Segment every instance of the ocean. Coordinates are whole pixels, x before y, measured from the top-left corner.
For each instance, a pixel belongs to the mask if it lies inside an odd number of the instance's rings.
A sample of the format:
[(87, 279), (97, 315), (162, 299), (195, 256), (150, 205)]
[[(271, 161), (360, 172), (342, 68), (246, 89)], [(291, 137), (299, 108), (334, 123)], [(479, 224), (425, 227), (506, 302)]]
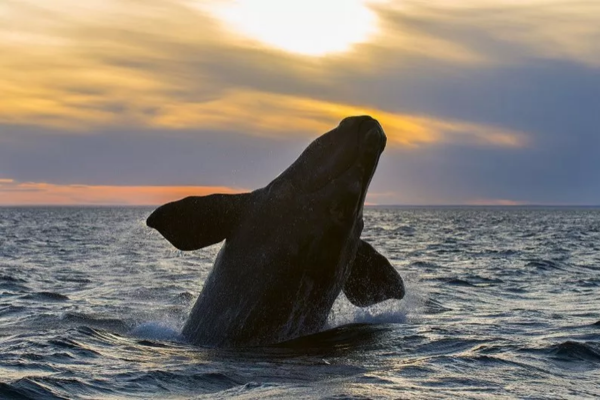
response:
[(556, 399), (600, 398), (600, 208), (486, 207), (367, 207), (363, 237), (390, 260), (405, 280), (407, 295), (402, 301), (388, 301), (366, 309), (358, 309), (340, 296), (330, 315), (326, 331), (288, 343), (260, 348), (214, 349), (192, 346), (178, 334), (213, 264), (219, 245), (190, 253), (179, 252), (144, 222), (152, 209), (139, 207), (46, 207), (0, 208), (0, 399), (119, 399), (262, 398), (374, 399), (501, 398)]

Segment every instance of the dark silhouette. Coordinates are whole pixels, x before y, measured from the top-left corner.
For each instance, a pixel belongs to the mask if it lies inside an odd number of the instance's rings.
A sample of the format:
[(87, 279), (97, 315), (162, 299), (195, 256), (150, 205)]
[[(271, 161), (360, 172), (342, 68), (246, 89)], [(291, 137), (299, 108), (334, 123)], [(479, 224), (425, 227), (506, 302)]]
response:
[(148, 226), (156, 229), (176, 247), (182, 250), (193, 250), (226, 240), (183, 329), (183, 335), (195, 344), (213, 346), (239, 346), (273, 344), (317, 332), (323, 328), (332, 305), (342, 289), (351, 302), (362, 307), (393, 298), (400, 299), (404, 296), (403, 280), (387, 259), (360, 238), (363, 227), (363, 204), (368, 187), (386, 143), (386, 137), (379, 123), (368, 115), (343, 119), (339, 126), (316, 139), (287, 170), (265, 187), (249, 193), (230, 195), (219, 194), (202, 197), (190, 197), (161, 206), (147, 219)]

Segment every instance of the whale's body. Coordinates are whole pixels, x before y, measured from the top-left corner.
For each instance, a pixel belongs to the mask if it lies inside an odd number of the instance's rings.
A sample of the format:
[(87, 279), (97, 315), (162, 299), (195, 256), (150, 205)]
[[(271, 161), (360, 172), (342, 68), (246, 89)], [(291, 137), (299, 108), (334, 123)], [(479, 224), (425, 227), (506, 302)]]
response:
[(341, 291), (357, 306), (366, 306), (391, 298), (401, 299), (405, 294), (402, 279), (386, 259), (360, 238), (363, 227), (363, 204), (368, 187), (386, 142), (386, 137), (377, 121), (367, 116), (345, 118), (338, 127), (316, 139), (289, 168), (267, 186), (249, 193), (230, 195), (220, 194), (201, 197), (191, 197), (161, 206), (146, 221), (180, 250), (193, 250), (226, 240), (183, 329), (183, 335), (194, 344), (212, 346), (250, 346), (276, 343), (319, 331), (325, 323), (333, 303)]

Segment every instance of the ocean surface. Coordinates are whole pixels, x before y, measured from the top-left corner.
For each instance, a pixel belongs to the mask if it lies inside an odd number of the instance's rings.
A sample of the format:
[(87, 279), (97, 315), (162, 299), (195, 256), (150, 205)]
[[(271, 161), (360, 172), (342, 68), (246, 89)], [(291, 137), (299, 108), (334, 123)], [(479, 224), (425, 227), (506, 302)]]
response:
[(405, 280), (408, 295), (401, 301), (389, 301), (367, 309), (356, 308), (342, 297), (335, 303), (326, 331), (285, 344), (259, 348), (227, 350), (196, 347), (183, 341), (178, 333), (209, 272), (219, 245), (191, 253), (179, 252), (144, 222), (151, 208), (0, 208), (0, 399), (63, 399), (316, 398), (331, 399), (396, 398), (419, 399), (446, 398), (490, 398), (571, 399), (600, 398), (600, 208), (366, 208), (364, 238), (389, 258)]

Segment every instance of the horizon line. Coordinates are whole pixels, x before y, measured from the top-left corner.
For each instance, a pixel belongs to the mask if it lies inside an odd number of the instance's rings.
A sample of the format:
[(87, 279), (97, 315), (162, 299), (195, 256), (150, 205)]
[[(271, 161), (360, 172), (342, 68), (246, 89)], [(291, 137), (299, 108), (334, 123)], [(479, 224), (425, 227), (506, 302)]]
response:
[[(600, 204), (546, 204), (542, 203), (522, 204), (478, 204), (458, 203), (456, 204), (365, 204), (364, 208), (380, 208), (403, 207), (410, 208), (423, 207), (430, 208), (439, 207), (443, 208), (456, 207), (489, 208), (532, 208), (547, 207), (566, 208), (570, 207), (589, 208), (600, 208)], [(116, 207), (125, 208), (129, 207), (134, 208), (145, 208), (158, 207), (167, 203), (155, 204), (128, 204), (124, 203), (108, 204), (80, 203), (73, 203), (71, 204), (0, 204), (0, 208), (74, 208), (78, 207), (85, 208), (105, 208)]]

